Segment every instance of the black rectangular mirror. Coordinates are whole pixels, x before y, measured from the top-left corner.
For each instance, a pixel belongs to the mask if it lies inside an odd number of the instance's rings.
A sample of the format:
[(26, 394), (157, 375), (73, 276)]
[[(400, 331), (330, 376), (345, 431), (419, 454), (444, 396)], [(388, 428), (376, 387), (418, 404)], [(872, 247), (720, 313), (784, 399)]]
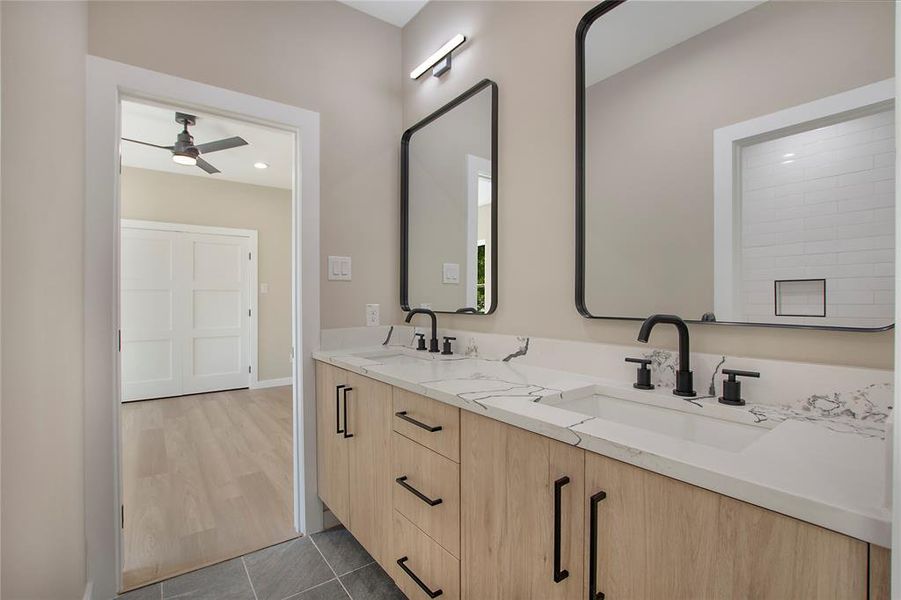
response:
[(490, 314), (497, 307), (497, 115), (498, 109), (497, 84), (486, 79), (407, 130), (402, 138), (401, 181), (401, 305), (404, 310), (421, 307), (444, 313)]
[(894, 2), (812, 2), (791, 0), (667, 1), (610, 0), (587, 12), (577, 31), (576, 217), (577, 221), (576, 306), (588, 318), (642, 319), (653, 313), (673, 313), (695, 322), (868, 331), (884, 330), (893, 326), (895, 277)]

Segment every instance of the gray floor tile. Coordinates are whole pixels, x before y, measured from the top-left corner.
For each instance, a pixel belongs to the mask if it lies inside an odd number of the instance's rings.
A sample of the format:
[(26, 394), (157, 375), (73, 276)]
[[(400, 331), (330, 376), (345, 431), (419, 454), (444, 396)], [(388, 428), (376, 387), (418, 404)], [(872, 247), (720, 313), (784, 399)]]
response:
[(292, 597), (288, 600), (349, 600), (349, 597), (336, 578), (329, 582)]
[(160, 600), (161, 597), (160, 584), (158, 583), (131, 591), (117, 597), (116, 600)]
[(333, 579), (334, 575), (308, 537), (303, 537), (246, 555), (244, 559), (258, 600), (282, 600), (288, 597)]
[(373, 562), (374, 560), (368, 553), (344, 527), (337, 527), (312, 535), (313, 539), (327, 561), (339, 576)]
[(243, 564), (240, 557), (176, 577), (162, 583), (163, 598), (167, 599), (174, 598), (189, 600), (254, 600), (254, 595)]
[(349, 573), (340, 578), (353, 600), (406, 600), (406, 597), (395, 584), (389, 575), (378, 565), (374, 563), (370, 565)]

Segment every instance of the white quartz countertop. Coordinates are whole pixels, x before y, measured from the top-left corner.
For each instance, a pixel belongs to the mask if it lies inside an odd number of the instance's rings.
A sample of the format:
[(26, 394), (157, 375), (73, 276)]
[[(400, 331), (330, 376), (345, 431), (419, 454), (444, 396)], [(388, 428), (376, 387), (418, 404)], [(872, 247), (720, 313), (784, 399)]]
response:
[[(618, 382), (562, 371), (508, 362), (455, 356), (448, 358), (391, 346), (313, 352), (313, 358), (418, 394), (514, 425), (591, 451), (885, 547), (891, 544), (891, 513), (885, 487), (887, 453), (885, 440), (854, 427), (781, 413), (778, 408), (759, 404), (745, 407), (727, 407), (703, 396), (689, 403), (664, 391), (636, 392), (628, 382)], [(595, 386), (622, 390), (623, 396), (642, 394), (642, 402), (765, 427), (766, 432), (741, 450), (731, 451), (557, 407), (555, 403), (585, 396)]]

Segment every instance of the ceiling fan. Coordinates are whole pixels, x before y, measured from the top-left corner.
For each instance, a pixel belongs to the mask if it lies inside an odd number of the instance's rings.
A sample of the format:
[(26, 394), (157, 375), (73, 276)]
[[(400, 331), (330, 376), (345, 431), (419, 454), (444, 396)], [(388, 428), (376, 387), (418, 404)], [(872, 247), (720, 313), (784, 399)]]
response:
[(199, 167), (209, 174), (221, 173), (218, 169), (200, 157), (200, 155), (247, 145), (247, 141), (238, 136), (222, 139), (216, 141), (195, 145), (193, 137), (188, 130), (188, 126), (194, 126), (196, 122), (196, 116), (179, 112), (175, 112), (175, 121), (183, 126), (183, 130), (178, 134), (175, 144), (171, 146), (163, 146), (143, 141), (126, 138), (122, 140), (171, 151), (173, 161), (182, 165)]

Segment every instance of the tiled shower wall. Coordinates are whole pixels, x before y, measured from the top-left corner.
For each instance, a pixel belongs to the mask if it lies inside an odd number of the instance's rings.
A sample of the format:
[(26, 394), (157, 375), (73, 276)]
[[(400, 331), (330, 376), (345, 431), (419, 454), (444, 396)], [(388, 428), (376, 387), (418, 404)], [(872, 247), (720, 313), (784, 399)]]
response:
[[(894, 114), (892, 108), (828, 126), (747, 146), (741, 152), (742, 226), (741, 230), (743, 314), (759, 322), (789, 321), (823, 325), (875, 327), (891, 323), (894, 309)], [(774, 281), (790, 279), (826, 279), (826, 317), (787, 318), (775, 316)], [(822, 297), (796, 297), (792, 312), (808, 313), (822, 307)]]

